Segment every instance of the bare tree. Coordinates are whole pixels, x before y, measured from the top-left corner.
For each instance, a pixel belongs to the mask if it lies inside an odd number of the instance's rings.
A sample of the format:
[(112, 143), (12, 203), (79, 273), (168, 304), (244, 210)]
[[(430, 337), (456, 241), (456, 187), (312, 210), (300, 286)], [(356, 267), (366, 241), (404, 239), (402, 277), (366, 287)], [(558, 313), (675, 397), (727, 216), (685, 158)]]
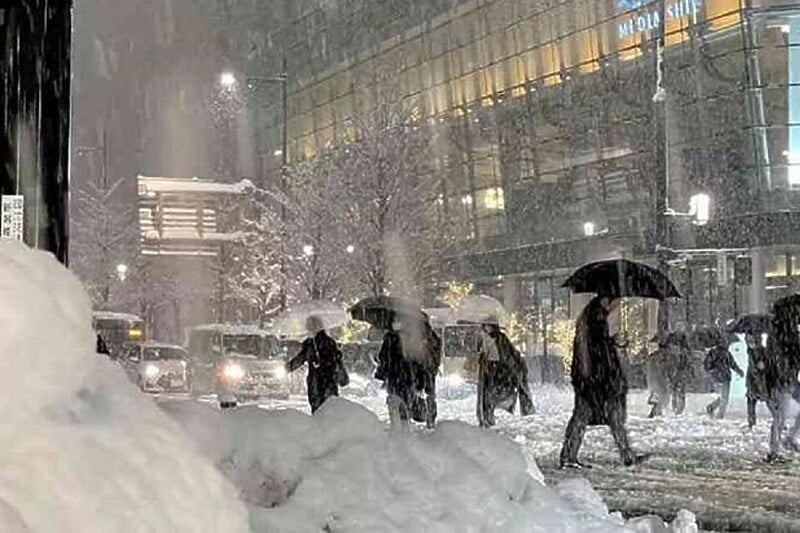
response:
[(246, 188), (244, 195), (229, 199), (222, 206), (224, 224), (232, 230), (233, 238), (222, 246), (216, 266), (218, 287), (217, 306), (217, 320), (264, 324), (266, 320), (277, 313), (280, 308), (280, 291), (283, 281), (281, 269), (282, 237), (281, 225), (276, 206), (278, 200), (266, 191), (252, 186)]
[(119, 179), (110, 183), (106, 180), (90, 180), (73, 191), (73, 207), (74, 213), (72, 231), (81, 237), (73, 241), (72, 260), (72, 268), (85, 283), (95, 305), (103, 307), (109, 306), (113, 297), (112, 290), (119, 282), (116, 270), (117, 265), (130, 263), (131, 251), (135, 249), (138, 238), (138, 227), (135, 223), (136, 204), (125, 200), (124, 179)]
[[(319, 273), (321, 261), (328, 270), (339, 270), (338, 282), (346, 294), (353, 291), (375, 295), (390, 293), (420, 294), (423, 288), (436, 283), (440, 270), (442, 254), (450, 243), (450, 227), (442, 222), (440, 181), (433, 173), (432, 134), (426, 127), (414, 122), (401, 104), (390, 93), (373, 87), (365, 97), (368, 109), (352, 119), (347, 138), (337, 147), (319, 155), (312, 161), (296, 166), (293, 195), (302, 235), (314, 242), (326, 256), (307, 263)], [(349, 267), (350, 272), (341, 272)]]

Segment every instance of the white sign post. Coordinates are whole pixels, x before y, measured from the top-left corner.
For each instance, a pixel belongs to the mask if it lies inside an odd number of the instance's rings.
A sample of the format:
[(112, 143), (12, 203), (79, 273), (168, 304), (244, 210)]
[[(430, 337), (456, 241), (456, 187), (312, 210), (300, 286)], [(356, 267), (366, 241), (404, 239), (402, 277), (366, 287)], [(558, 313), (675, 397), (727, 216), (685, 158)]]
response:
[(24, 197), (21, 195), (2, 195), (0, 234), (0, 238), (23, 241), (24, 211)]

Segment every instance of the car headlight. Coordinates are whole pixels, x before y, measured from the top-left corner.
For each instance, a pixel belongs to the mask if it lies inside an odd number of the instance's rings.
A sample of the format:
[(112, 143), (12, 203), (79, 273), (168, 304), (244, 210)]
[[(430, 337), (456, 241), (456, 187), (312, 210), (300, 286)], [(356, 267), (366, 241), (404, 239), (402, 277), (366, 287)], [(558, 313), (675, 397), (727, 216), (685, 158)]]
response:
[(287, 376), (287, 372), (285, 368), (286, 367), (280, 366), (275, 368), (272, 371), (273, 376), (279, 380), (283, 380)]
[(224, 366), (223, 373), (226, 379), (233, 380), (238, 380), (242, 379), (245, 375), (244, 368), (240, 365), (236, 363), (230, 363)]
[(160, 372), (159, 368), (156, 365), (152, 364), (147, 364), (144, 369), (144, 373), (147, 378), (154, 378), (158, 376)]
[(445, 384), (449, 386), (459, 386), (464, 384), (465, 380), (460, 374), (456, 373), (452, 373), (444, 377)]

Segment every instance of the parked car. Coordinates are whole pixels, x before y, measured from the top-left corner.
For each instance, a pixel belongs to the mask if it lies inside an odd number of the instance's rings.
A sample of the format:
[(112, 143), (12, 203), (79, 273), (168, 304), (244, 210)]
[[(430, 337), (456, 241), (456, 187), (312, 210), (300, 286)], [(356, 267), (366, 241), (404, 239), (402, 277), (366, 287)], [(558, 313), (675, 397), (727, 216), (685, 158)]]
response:
[(277, 337), (256, 327), (219, 324), (196, 326), (188, 331), (188, 349), (194, 368), (193, 392), (200, 394), (214, 393), (238, 399), (260, 397), (287, 398), (290, 392), (290, 381), (285, 368), (286, 356)]
[(129, 378), (144, 392), (189, 392), (191, 387), (191, 370), (189, 366), (189, 359), (187, 351), (180, 346), (151, 342), (142, 343), (128, 343), (123, 346), (119, 360)]

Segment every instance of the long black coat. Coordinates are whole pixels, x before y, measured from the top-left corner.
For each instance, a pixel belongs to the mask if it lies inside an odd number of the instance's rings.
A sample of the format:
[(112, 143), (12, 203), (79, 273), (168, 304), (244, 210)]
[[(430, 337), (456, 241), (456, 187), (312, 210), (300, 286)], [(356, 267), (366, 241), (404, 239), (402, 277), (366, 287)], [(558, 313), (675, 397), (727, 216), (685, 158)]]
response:
[(747, 397), (754, 400), (765, 401), (769, 400), (769, 392), (767, 384), (766, 372), (767, 360), (766, 362), (767, 350), (762, 345), (756, 346), (748, 346), (748, 366), (746, 378)]
[(615, 342), (610, 335), (607, 320), (608, 314), (600, 304), (600, 298), (596, 297), (586, 307), (578, 319), (573, 344), (573, 354), (571, 366), (571, 379), (576, 398), (580, 397), (587, 403), (591, 410), (589, 425), (607, 425), (611, 413), (615, 410), (625, 408), (628, 385), (616, 348)]
[(325, 331), (321, 331), (313, 337), (308, 338), (303, 342), (300, 352), (286, 364), (290, 373), (308, 362), (307, 389), (309, 402), (313, 414), (330, 396), (338, 396), (339, 392), (336, 377), (338, 367), (343, 364), (342, 359), (342, 354), (336, 342)]
[(519, 396), (521, 414), (525, 416), (534, 412), (528, 379), (527, 367), (519, 352), (515, 349), (509, 338), (498, 328), (494, 328), (488, 333), (489, 341), (495, 343), (499, 357), (497, 361), (481, 361), (478, 396), (486, 399), (491, 406), (500, 406), (512, 413), (515, 402)]
[(398, 396), (409, 406), (417, 393), (418, 385), (421, 380), (421, 372), (419, 365), (415, 365), (404, 356), (403, 343), (401, 336), (396, 332), (390, 331), (385, 334), (378, 358), (375, 379), (385, 382), (387, 394)]
[(768, 340), (766, 353), (764, 375), (767, 392), (771, 395), (783, 393), (791, 387), (797, 386), (798, 373), (800, 369), (800, 340), (796, 327), (796, 318), (775, 315), (772, 323), (771, 332)]

